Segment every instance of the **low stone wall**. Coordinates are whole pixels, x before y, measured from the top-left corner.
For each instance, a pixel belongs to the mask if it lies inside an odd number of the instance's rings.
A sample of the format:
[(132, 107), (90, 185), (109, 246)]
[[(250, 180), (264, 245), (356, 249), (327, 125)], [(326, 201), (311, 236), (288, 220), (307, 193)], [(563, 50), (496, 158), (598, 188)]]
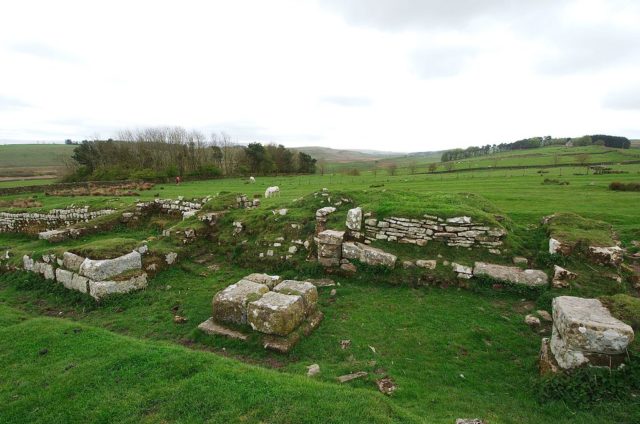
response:
[(90, 211), (88, 207), (82, 208), (54, 209), (46, 213), (40, 213), (28, 212), (20, 213), (0, 212), (0, 233), (5, 232), (20, 232), (34, 234), (47, 230), (61, 227), (81, 222), (85, 222), (115, 212), (110, 209)]
[(155, 211), (172, 215), (182, 215), (185, 219), (195, 215), (197, 211), (199, 211), (205, 203), (209, 201), (211, 197), (209, 196), (199, 200), (187, 201), (180, 197), (176, 200), (168, 199), (155, 199), (152, 201), (136, 203), (136, 208), (139, 213), (151, 213)]
[(433, 240), (442, 242), (449, 246), (466, 247), (485, 247), (493, 250), (503, 245), (503, 240), (507, 233), (503, 228), (487, 226), (481, 223), (474, 223), (470, 217), (463, 216), (445, 219), (434, 216), (425, 215), (423, 219), (417, 219), (398, 217), (390, 217), (379, 220), (371, 218), (365, 220), (365, 238), (370, 241), (379, 240), (385, 240), (395, 242), (413, 244), (424, 246), (429, 241)]
[(91, 187), (113, 187), (122, 186), (125, 182), (121, 181), (113, 182), (106, 182), (95, 181), (91, 182), (63, 183), (58, 183), (42, 185), (30, 185), (15, 187), (0, 188), (0, 196), (28, 193), (38, 193), (62, 190), (67, 190), (79, 188), (86, 188), (87, 190)]

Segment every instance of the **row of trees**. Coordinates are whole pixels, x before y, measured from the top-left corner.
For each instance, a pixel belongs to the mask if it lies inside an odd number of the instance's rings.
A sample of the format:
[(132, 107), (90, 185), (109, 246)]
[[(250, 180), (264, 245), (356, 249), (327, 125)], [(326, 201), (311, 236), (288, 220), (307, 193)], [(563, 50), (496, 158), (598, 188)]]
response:
[(74, 149), (67, 180), (159, 179), (180, 176), (205, 177), (211, 178), (220, 176), (307, 173), (315, 172), (315, 160), (305, 153), (293, 151), (281, 145), (252, 143), (245, 147), (232, 142), (230, 137), (224, 133), (214, 133), (207, 137), (199, 131), (189, 131), (179, 127), (161, 127), (136, 130), (126, 130), (119, 133), (117, 139), (97, 140), (85, 140)]
[(550, 136), (528, 138), (509, 143), (504, 143), (481, 146), (472, 146), (465, 149), (455, 149), (446, 151), (442, 154), (441, 161), (446, 162), (488, 155), (507, 151), (529, 149), (534, 149), (542, 147), (558, 145), (584, 146), (593, 145), (600, 145), (613, 148), (619, 148), (628, 149), (630, 146), (630, 141), (625, 137), (605, 135), (586, 135), (586, 136), (575, 138), (553, 138)]

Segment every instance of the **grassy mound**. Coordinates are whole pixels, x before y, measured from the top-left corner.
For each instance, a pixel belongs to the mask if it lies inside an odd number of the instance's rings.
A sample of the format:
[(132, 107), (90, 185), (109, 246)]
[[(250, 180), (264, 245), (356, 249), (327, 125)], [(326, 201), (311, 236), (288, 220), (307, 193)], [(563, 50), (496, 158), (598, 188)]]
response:
[(555, 214), (549, 221), (547, 225), (548, 231), (550, 236), (567, 244), (572, 245), (583, 244), (589, 246), (612, 246), (616, 244), (613, 238), (611, 225), (601, 221), (589, 219), (574, 213), (565, 212)]
[[(60, 319), (36, 318), (0, 329), (0, 369), (0, 377), (3, 383), (0, 389), (0, 421), (16, 423), (73, 422), (262, 422), (279, 423), (302, 422), (419, 422), (379, 394), (315, 381), (303, 376), (292, 376), (244, 364), (217, 356), (162, 343), (146, 342)], [(3, 307), (0, 311), (3, 323), (7, 313)]]

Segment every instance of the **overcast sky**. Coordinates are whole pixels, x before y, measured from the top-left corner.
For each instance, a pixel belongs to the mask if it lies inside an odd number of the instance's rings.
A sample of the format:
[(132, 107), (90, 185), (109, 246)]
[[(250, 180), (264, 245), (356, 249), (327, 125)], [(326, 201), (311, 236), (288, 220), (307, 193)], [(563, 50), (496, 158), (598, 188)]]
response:
[(276, 142), (291, 146), (318, 145), (330, 147), (407, 151), (423, 151), (511, 141), (535, 135), (572, 136), (601, 132), (640, 139), (640, 0), (565, 1), (561, 0), (287, 0), (169, 1), (22, 1), (4, 2), (0, 10), (0, 140), (54, 140), (114, 137), (119, 129), (173, 125), (209, 132), (224, 131), (240, 142)]

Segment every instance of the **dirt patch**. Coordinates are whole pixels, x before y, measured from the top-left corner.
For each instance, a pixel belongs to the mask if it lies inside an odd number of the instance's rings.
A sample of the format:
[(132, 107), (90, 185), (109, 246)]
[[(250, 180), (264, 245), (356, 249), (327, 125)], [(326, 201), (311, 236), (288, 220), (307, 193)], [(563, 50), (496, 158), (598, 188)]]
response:
[(42, 203), (36, 200), (29, 198), (19, 199), (4, 201), (0, 200), (0, 207), (21, 208), (31, 208), (42, 207)]

